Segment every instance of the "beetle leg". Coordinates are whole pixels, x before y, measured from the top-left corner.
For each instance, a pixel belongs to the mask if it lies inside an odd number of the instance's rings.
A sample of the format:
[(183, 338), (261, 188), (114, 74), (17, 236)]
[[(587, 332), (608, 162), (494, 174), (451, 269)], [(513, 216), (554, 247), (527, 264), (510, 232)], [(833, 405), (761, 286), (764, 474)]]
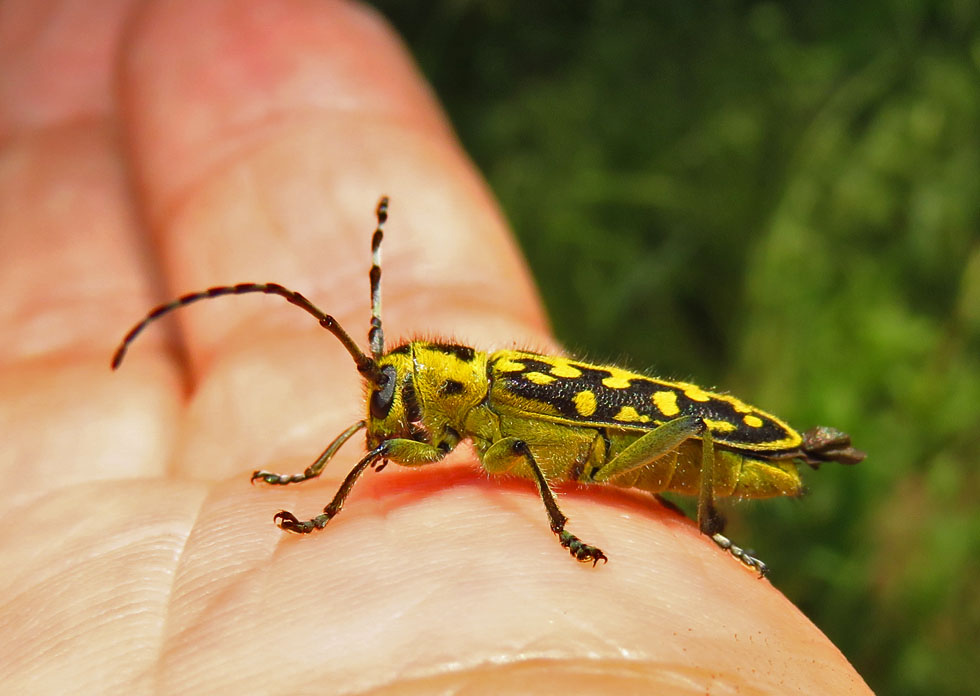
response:
[(365, 421), (358, 421), (334, 439), (312, 465), (308, 467), (304, 472), (296, 474), (279, 474), (263, 470), (256, 471), (252, 474), (251, 481), (260, 480), (267, 484), (280, 485), (295, 483), (318, 477), (329, 461), (346, 441), (358, 431), (366, 426)]
[(597, 482), (605, 482), (615, 477), (649, 465), (665, 454), (675, 449), (688, 439), (700, 434), (702, 443), (702, 458), (697, 519), (699, 531), (709, 537), (718, 545), (745, 565), (764, 575), (768, 569), (764, 563), (733, 543), (721, 533), (726, 522), (714, 505), (714, 485), (715, 459), (713, 438), (701, 419), (693, 416), (682, 416), (661, 425), (641, 437), (593, 474), (592, 479)]
[(702, 437), (702, 465), (700, 477), (700, 489), (698, 503), (698, 525), (701, 532), (709, 537), (721, 548), (745, 565), (763, 576), (768, 572), (768, 568), (764, 562), (748, 553), (721, 533), (725, 525), (724, 517), (718, 512), (714, 504), (714, 479), (715, 461), (713, 439), (709, 429), (705, 428)]
[(748, 553), (740, 547), (732, 543), (730, 539), (719, 533), (714, 533), (711, 538), (719, 547), (728, 552), (735, 558), (745, 565), (758, 573), (760, 578), (764, 576), (768, 573), (768, 567), (764, 562)]
[(633, 442), (615, 457), (593, 473), (592, 480), (598, 482), (604, 482), (615, 477), (649, 465), (667, 453), (673, 451), (686, 440), (697, 435), (705, 429), (703, 421), (695, 416), (681, 416), (658, 426)]
[(719, 534), (724, 530), (725, 521), (714, 505), (714, 477), (715, 461), (713, 439), (709, 429), (705, 427), (702, 437), (702, 464), (700, 474), (700, 485), (697, 512), (697, 519), (700, 532), (708, 536)]
[(599, 548), (584, 543), (576, 536), (564, 529), (568, 519), (561, 511), (544, 474), (535, 459), (528, 444), (524, 441), (513, 437), (507, 437), (495, 442), (483, 455), (484, 468), (490, 473), (495, 474), (509, 471), (522, 462), (526, 463), (536, 483), (547, 513), (552, 532), (557, 536), (561, 545), (568, 550), (573, 557), (580, 561), (586, 562), (591, 561), (595, 566), (599, 560), (607, 561), (607, 557)]
[(406, 439), (392, 439), (384, 442), (362, 458), (348, 474), (330, 503), (324, 508), (322, 513), (308, 520), (301, 521), (288, 511), (282, 510), (274, 515), (274, 521), (282, 530), (305, 534), (324, 527), (334, 517), (340, 512), (354, 484), (361, 474), (379, 459), (390, 459), (401, 465), (412, 466), (435, 462), (445, 457), (447, 451), (428, 444)]
[(275, 514), (274, 521), (282, 530), (305, 534), (324, 527), (341, 509), (355, 482), (366, 469), (378, 459), (384, 456), (386, 443), (383, 443), (360, 460), (348, 474), (330, 503), (324, 508), (323, 513), (305, 521), (301, 521), (290, 512), (282, 510)]

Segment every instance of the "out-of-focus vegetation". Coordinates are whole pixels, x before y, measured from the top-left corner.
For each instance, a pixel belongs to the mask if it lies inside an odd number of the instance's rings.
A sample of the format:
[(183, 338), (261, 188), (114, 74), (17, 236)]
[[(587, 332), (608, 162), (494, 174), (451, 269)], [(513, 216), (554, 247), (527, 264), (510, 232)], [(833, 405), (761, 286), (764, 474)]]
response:
[(980, 4), (967, 0), (842, 3), (770, 2), (405, 2), (377, 3), (403, 35), (446, 106), (464, 144), (487, 176), (517, 232), (561, 339), (574, 352), (730, 390), (802, 427), (823, 423), (845, 429), (870, 456), (857, 467), (826, 466), (808, 476), (811, 494), (802, 501), (776, 500), (730, 508), (735, 539), (751, 544), (774, 570), (772, 580), (821, 627), (880, 694), (975, 694), (980, 633), (980, 175)]

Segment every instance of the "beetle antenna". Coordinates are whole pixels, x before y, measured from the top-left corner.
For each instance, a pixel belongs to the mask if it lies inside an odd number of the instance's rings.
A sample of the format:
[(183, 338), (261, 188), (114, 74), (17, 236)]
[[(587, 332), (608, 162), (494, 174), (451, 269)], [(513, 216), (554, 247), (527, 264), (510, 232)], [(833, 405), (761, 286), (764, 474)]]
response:
[(372, 356), (376, 359), (381, 358), (384, 353), (384, 337), (381, 316), (381, 289), (380, 285), (381, 273), (381, 245), (383, 238), (383, 228), (388, 216), (388, 206), (389, 200), (387, 196), (383, 196), (380, 200), (376, 210), (377, 226), (372, 238), (372, 264), (369, 275), (370, 281), (372, 315), (368, 337)]
[(183, 295), (168, 303), (159, 305), (153, 309), (127, 333), (117, 348), (112, 358), (111, 366), (114, 370), (121, 364), (130, 345), (141, 332), (151, 323), (162, 316), (186, 305), (202, 300), (228, 295), (237, 295), (251, 293), (261, 293), (280, 296), (315, 317), (319, 323), (336, 337), (353, 358), (359, 372), (376, 383), (380, 378), (381, 374), (374, 359), (365, 355), (353, 340), (333, 317), (323, 312), (300, 293), (274, 283), (243, 283), (238, 285), (213, 287), (204, 291)]

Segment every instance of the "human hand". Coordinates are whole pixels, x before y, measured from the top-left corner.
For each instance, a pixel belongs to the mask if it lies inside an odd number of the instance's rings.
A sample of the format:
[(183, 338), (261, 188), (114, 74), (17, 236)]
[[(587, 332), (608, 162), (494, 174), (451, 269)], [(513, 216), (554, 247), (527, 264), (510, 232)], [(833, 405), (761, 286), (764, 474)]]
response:
[(251, 1), (8, 3), (0, 14), (0, 123), (5, 143), (0, 178), (3, 469), (7, 487), (1, 552), (0, 681), (11, 692), (348, 693), (518, 692), (703, 693), (716, 689), (754, 693), (869, 693), (835, 647), (774, 588), (721, 551), (694, 526), (645, 497), (610, 489), (560, 489), (572, 532), (604, 549), (611, 561), (596, 568), (575, 563), (550, 534), (540, 500), (530, 482), (488, 478), (470, 453), (416, 472), (393, 467), (360, 481), (343, 513), (321, 532), (303, 538), (282, 533), (271, 521), (280, 508), (308, 517), (319, 512), (359, 454), (360, 436), (342, 450), (318, 481), (282, 488), (248, 484), (252, 470), (301, 471), (333, 436), (363, 415), (362, 394), (350, 358), (328, 333), (275, 297), (223, 299), (186, 309), (140, 338), (118, 373), (109, 373), (108, 360), (120, 335), (152, 305), (184, 292), (224, 283), (277, 281), (304, 293), (361, 340), (367, 332), (369, 243), (374, 203), (382, 192), (392, 199), (384, 251), (385, 331), (390, 340), (422, 330), (488, 348), (526, 345), (553, 350), (539, 302), (496, 206), (398, 42), (374, 14), (343, 2)]

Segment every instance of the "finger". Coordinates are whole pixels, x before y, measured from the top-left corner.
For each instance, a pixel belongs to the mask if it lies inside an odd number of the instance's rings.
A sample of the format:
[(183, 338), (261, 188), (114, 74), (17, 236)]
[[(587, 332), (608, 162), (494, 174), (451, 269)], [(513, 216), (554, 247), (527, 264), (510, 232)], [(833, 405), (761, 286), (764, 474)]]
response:
[(172, 438), (175, 376), (162, 369), (151, 370), (135, 392), (109, 379), (107, 358), (120, 327), (117, 317), (145, 305), (150, 293), (135, 264), (137, 252), (130, 235), (138, 223), (130, 206), (110, 89), (114, 52), (129, 2), (90, 3), (78, 0), (58, 3), (7, 2), (0, 13), (0, 134), (0, 298), (0, 428), (4, 442), (0, 471), (17, 486), (8, 488), (8, 500), (30, 499), (39, 491), (76, 482), (163, 471), (160, 443)]
[[(127, 109), (135, 118), (130, 137), (162, 273), (174, 294), (218, 284), (275, 281), (305, 293), (362, 342), (367, 330), (369, 245), (375, 204), (382, 192), (391, 195), (391, 215), (383, 248), (384, 320), (389, 342), (420, 331), (482, 342), (490, 340), (540, 344), (545, 323), (531, 283), (489, 195), (462, 153), (400, 44), (373, 12), (343, 3), (198, 2), (179, 0), (149, 6), (139, 21), (122, 81)], [(266, 461), (307, 457), (327, 438), (361, 416), (361, 390), (347, 354), (310, 319), (273, 298), (235, 298), (187, 310), (178, 316), (196, 372), (208, 374), (194, 394), (190, 418), (194, 425), (179, 460), (207, 463), (207, 475), (220, 476), (263, 467)], [(144, 344), (131, 351), (130, 361), (154, 347)]]

